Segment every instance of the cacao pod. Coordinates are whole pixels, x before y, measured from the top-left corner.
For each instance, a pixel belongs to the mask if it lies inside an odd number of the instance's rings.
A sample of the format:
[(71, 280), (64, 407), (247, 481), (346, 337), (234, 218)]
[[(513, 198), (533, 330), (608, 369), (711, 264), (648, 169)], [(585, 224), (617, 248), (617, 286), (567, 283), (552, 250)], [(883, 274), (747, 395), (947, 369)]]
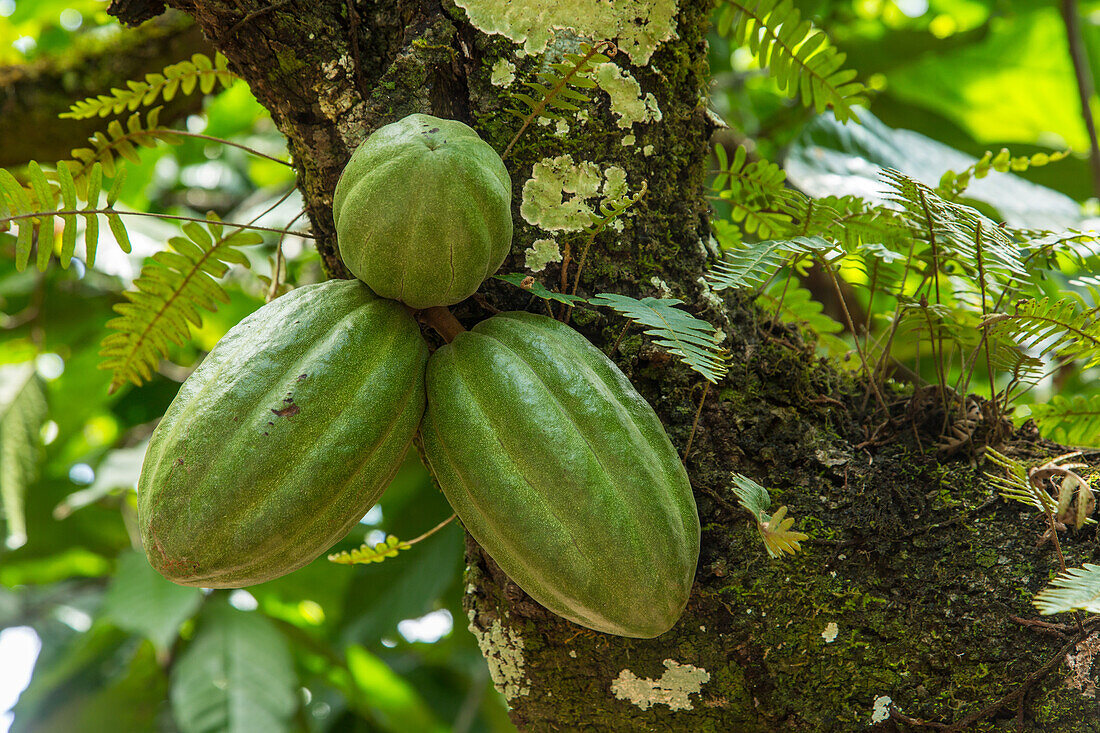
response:
[(152, 435), (139, 480), (138, 509), (141, 534), (149, 562), (163, 575), (177, 584), (219, 588), (251, 585), (283, 575), (310, 562), (343, 536), (379, 498), (401, 462), (420, 422), (425, 403), (424, 374), (428, 351), (417, 325), (403, 305), (377, 297), (359, 281), (333, 281), (297, 289), (267, 304), (231, 329), (184, 384)]
[(499, 155), (466, 124), (416, 113), (377, 130), (355, 150), (336, 187), (333, 209), (340, 254), (348, 269), (380, 295), (419, 308), (454, 304), (470, 296), (504, 261), (512, 240), (511, 181)]
[(687, 603), (699, 554), (699, 520), (687, 473), (653, 409), (608, 358), (573, 329), (551, 318), (527, 313), (504, 313), (483, 321), (431, 355), (427, 371), (428, 404), (421, 430), (426, 459), (446, 496), (471, 535), (521, 588), (550, 611), (586, 627), (621, 636), (651, 638), (670, 629)]

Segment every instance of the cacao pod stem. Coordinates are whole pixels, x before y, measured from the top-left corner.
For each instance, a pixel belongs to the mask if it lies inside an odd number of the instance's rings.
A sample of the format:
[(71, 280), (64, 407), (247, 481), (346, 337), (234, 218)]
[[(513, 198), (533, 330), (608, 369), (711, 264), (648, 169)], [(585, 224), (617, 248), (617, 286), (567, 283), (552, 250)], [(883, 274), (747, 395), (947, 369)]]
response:
[(459, 334), (466, 330), (446, 306), (434, 306), (423, 310), (419, 314), (420, 318), (443, 338), (448, 344)]

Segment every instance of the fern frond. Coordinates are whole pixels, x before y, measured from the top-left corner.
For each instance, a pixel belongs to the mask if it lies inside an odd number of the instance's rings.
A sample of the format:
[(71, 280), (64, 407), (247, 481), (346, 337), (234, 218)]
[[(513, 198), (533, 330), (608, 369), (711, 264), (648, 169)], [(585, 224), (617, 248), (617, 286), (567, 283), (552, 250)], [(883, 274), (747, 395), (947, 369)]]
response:
[(788, 190), (785, 186), (786, 172), (777, 165), (766, 160), (749, 160), (747, 149), (739, 144), (731, 160), (728, 156), (727, 152), (721, 144), (716, 144), (714, 152), (718, 163), (718, 169), (715, 177), (711, 183), (711, 187), (715, 192), (730, 191), (730, 197), (740, 197), (746, 194), (780, 197)]
[(717, 330), (713, 325), (674, 307), (682, 303), (679, 299), (646, 297), (639, 300), (626, 296), (610, 293), (599, 293), (590, 299), (590, 304), (610, 307), (630, 319), (646, 327), (646, 333), (654, 338), (655, 342), (676, 356), (688, 366), (713, 384), (719, 382), (727, 372), (727, 357), (719, 343)]
[(1077, 395), (1068, 398), (1061, 395), (1054, 395), (1049, 402), (1029, 405), (1030, 415), (1043, 435), (1068, 445), (1096, 447), (1100, 446), (1100, 394), (1094, 394), (1089, 396)]
[(719, 33), (732, 39), (741, 46), (747, 46), (762, 67), (766, 67), (780, 89), (793, 96), (800, 92), (803, 104), (820, 112), (831, 106), (837, 119), (842, 122), (859, 118), (851, 107), (866, 104), (863, 85), (855, 81), (856, 71), (841, 68), (846, 57), (833, 46), (824, 32), (814, 27), (809, 20), (803, 20), (800, 13), (791, 0), (723, 0), (716, 19)]
[(190, 324), (202, 326), (200, 310), (217, 311), (218, 301), (229, 302), (228, 296), (215, 279), (223, 276), (232, 264), (248, 265), (248, 260), (237, 248), (259, 243), (263, 239), (256, 233), (233, 229), (226, 234), (219, 223), (208, 223), (206, 229), (190, 221), (181, 228), (186, 236), (171, 238), (168, 243), (174, 251), (163, 251), (156, 254), (134, 282), (135, 290), (123, 293), (129, 302), (118, 304), (113, 308), (121, 315), (108, 322), (107, 326), (114, 331), (103, 340), (100, 354), (104, 359), (99, 368), (112, 370), (111, 393), (129, 381), (138, 386), (152, 377), (161, 356), (167, 356), (170, 341), (182, 346), (190, 336)]
[[(83, 178), (83, 191), (79, 187), (65, 163), (55, 171), (45, 172), (36, 161), (31, 161), (26, 168), (30, 186), (24, 187), (8, 170), (0, 169), (0, 225), (14, 225), (18, 230), (16, 238), (16, 269), (22, 271), (29, 262), (32, 250), (37, 243), (36, 266), (44, 271), (55, 251), (55, 223), (60, 223), (62, 230), (60, 248), (57, 253), (63, 268), (67, 268), (75, 250), (78, 216), (85, 219), (86, 262), (90, 266), (94, 265), (98, 235), (98, 216), (105, 217), (124, 251), (129, 252), (129, 242), (122, 222), (112, 208), (117, 198), (122, 178), (116, 178), (107, 197), (106, 209), (98, 209), (104, 173), (99, 163), (93, 163)], [(85, 197), (85, 206), (79, 206), (79, 197)]]
[(745, 476), (734, 473), (732, 477), (733, 483), (732, 490), (737, 497), (740, 504), (756, 518), (758, 531), (770, 557), (777, 558), (785, 554), (796, 554), (800, 549), (800, 542), (810, 538), (806, 534), (791, 530), (795, 520), (791, 517), (786, 517), (787, 507), (782, 505), (771, 517), (767, 514), (771, 501), (770, 495), (764, 487)]
[(396, 557), (401, 550), (406, 550), (412, 547), (411, 543), (400, 540), (393, 534), (387, 536), (385, 541), (371, 545), (364, 543), (358, 548), (352, 550), (329, 554), (327, 558), (330, 562), (341, 564), (360, 564), (379, 563), (389, 558)]
[(533, 277), (522, 273), (512, 273), (505, 275), (493, 275), (494, 278), (507, 282), (545, 300), (551, 300), (563, 303), (567, 305), (575, 305), (588, 302), (586, 298), (579, 296), (551, 291)]
[(980, 179), (986, 177), (991, 171), (1002, 172), (1022, 172), (1034, 167), (1041, 167), (1064, 159), (1070, 154), (1069, 150), (1046, 153), (1036, 153), (1030, 156), (1012, 156), (1008, 148), (1003, 148), (995, 155), (989, 150), (973, 164), (959, 173), (949, 170), (944, 173), (937, 188), (937, 192), (948, 198), (956, 198), (968, 188), (972, 179)]
[(140, 165), (140, 158), (134, 145), (151, 149), (159, 142), (174, 144), (181, 142), (179, 134), (171, 130), (159, 126), (159, 117), (162, 107), (158, 106), (148, 111), (144, 124), (138, 111), (129, 116), (125, 129), (118, 120), (112, 120), (108, 125), (107, 132), (97, 131), (89, 140), (91, 147), (73, 149), (70, 154), (74, 160), (65, 163), (75, 181), (82, 185), (91, 168), (98, 162), (102, 167), (107, 178), (116, 177), (116, 161), (119, 156), (133, 164)]
[(609, 41), (603, 41), (593, 45), (581, 44), (581, 54), (565, 54), (563, 61), (550, 64), (546, 70), (537, 74), (538, 81), (522, 83), (531, 93), (511, 93), (511, 97), (519, 104), (506, 111), (522, 120), (522, 126), (506, 147), (500, 157), (506, 157), (514, 145), (533, 121), (538, 118), (559, 119), (564, 112), (576, 112), (581, 109), (578, 105), (588, 103), (591, 99), (582, 90), (590, 90), (597, 86), (591, 76), (595, 66), (608, 61), (617, 52), (614, 44)]
[(980, 252), (988, 292), (996, 292), (1001, 288), (1026, 279), (1030, 275), (1020, 256), (1019, 248), (997, 224), (972, 208), (946, 200), (926, 185), (896, 170), (885, 169), (881, 176), (891, 190), (886, 192), (886, 197), (901, 209), (901, 214), (916, 235), (924, 240), (925, 246), (913, 254), (929, 268), (935, 267), (946, 273), (945, 263), (952, 262), (975, 283), (979, 274), (978, 260)]
[(1014, 340), (1022, 348), (1037, 351), (1044, 355), (1054, 356), (1064, 361), (1081, 360), (1083, 369), (1100, 364), (1100, 316), (1095, 309), (1084, 309), (1079, 299), (1068, 298), (1052, 302), (1050, 298), (1045, 297), (1037, 300), (1023, 300), (1016, 303), (1012, 313), (995, 313), (988, 316), (981, 324), (983, 328)]
[(41, 453), (41, 428), (47, 417), (47, 405), (43, 386), (35, 371), (33, 362), (0, 366), (0, 501), (6, 525), (6, 546), (11, 549), (21, 546), (27, 540), (27, 528), (24, 511), (24, 498), (30, 485), (37, 478)]
[(1003, 498), (1016, 501), (1032, 507), (1045, 514), (1057, 512), (1057, 502), (1048, 492), (1036, 486), (1030, 481), (1026, 467), (1020, 462), (1006, 456), (991, 448), (986, 448), (986, 457), (1003, 471), (996, 473), (984, 472), (985, 477), (989, 479), (994, 488), (1000, 493)]
[(1046, 615), (1081, 610), (1091, 613), (1100, 613), (1100, 565), (1086, 563), (1080, 568), (1073, 568), (1061, 573), (1042, 591), (1033, 599), (1033, 603), (1042, 615)]
[(713, 290), (740, 289), (756, 286), (771, 277), (781, 267), (789, 262), (792, 255), (800, 255), (808, 253), (823, 254), (836, 249), (834, 244), (820, 237), (797, 237), (787, 240), (769, 240), (735, 249), (726, 249), (723, 259), (714, 265), (706, 277)]
[(218, 84), (226, 88), (238, 77), (227, 69), (228, 60), (218, 52), (213, 61), (204, 54), (196, 53), (190, 59), (166, 66), (161, 73), (150, 73), (141, 81), (129, 80), (126, 89), (114, 88), (110, 94), (103, 94), (74, 103), (68, 112), (60, 114), (60, 118), (83, 119), (137, 110), (140, 106), (148, 106), (160, 99), (167, 103), (173, 99), (179, 91), (188, 96), (197, 88), (204, 94), (210, 94)]

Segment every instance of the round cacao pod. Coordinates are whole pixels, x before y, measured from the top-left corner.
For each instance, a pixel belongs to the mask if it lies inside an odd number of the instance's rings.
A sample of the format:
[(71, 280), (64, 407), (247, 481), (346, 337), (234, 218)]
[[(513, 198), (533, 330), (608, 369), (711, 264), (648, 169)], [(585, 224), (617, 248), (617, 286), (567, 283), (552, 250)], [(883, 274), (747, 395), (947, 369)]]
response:
[(424, 372), (429, 352), (418, 327), (404, 306), (378, 297), (359, 281), (332, 281), (295, 290), (262, 307), (231, 329), (184, 384), (152, 435), (139, 480), (137, 512), (147, 559), (162, 575), (177, 584), (219, 588), (248, 586), (283, 575), (312, 561), (342, 537), (375, 504), (399, 466), (416, 431), (425, 406)]
[(473, 294), (484, 280), (499, 268), (510, 249), (512, 236), (511, 181), (499, 155), (466, 124), (415, 113), (377, 130), (355, 150), (335, 189), (333, 211), (340, 255), (349, 270), (383, 297), (401, 301), (416, 309), (457, 303)]
[(651, 638), (670, 629), (686, 606), (698, 560), (700, 529), (696, 506), (686, 471), (653, 409), (609, 359), (572, 328), (545, 316), (513, 312), (492, 316), (436, 351), (429, 360), (427, 375), (428, 405), (421, 428), (425, 456), (439, 484), (468, 531), (515, 583), (550, 611), (589, 628), (621, 636)]

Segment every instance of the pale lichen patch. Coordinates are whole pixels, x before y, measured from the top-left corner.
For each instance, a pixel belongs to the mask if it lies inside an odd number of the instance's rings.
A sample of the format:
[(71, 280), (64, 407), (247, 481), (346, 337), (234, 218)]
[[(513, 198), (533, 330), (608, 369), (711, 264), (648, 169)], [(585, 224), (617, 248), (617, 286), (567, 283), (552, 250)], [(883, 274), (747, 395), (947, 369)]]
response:
[(671, 297), (671, 291), (666, 282), (656, 276), (650, 277), (650, 283), (656, 290), (659, 297)]
[(584, 0), (530, 0), (502, 3), (498, 0), (456, 0), (456, 4), (465, 10), (471, 23), (484, 33), (502, 35), (515, 42), (523, 44), (522, 49), (528, 54), (535, 55), (545, 50), (554, 31), (570, 29), (578, 35), (593, 40), (615, 40), (620, 49), (636, 64), (645, 64), (660, 43), (675, 37), (676, 0), (631, 0), (627, 2), (616, 2)]
[(1100, 650), (1100, 635), (1094, 633), (1076, 645), (1075, 653), (1066, 654), (1066, 662), (1071, 672), (1065, 683), (1068, 688), (1080, 691), (1083, 696), (1093, 698), (1097, 696), (1097, 689), (1092, 677), (1092, 672), (1095, 657)]
[(546, 158), (533, 165), (532, 177), (524, 183), (520, 213), (527, 222), (548, 231), (582, 231), (597, 222), (600, 200), (619, 200), (627, 194), (626, 172), (621, 168), (612, 165), (603, 171), (592, 162), (575, 163), (569, 154), (554, 158)]
[(532, 246), (525, 251), (525, 266), (533, 272), (540, 272), (545, 269), (546, 265), (551, 262), (561, 262), (562, 258), (558, 243), (551, 239), (538, 239), (533, 242)]
[(830, 621), (826, 625), (821, 635), (825, 643), (831, 643), (836, 640), (839, 630), (837, 623)]
[(635, 145), (636, 141), (636, 137), (632, 134), (628, 134), (621, 139), (621, 145), (625, 147), (629, 147)]
[(639, 83), (630, 74), (625, 72), (616, 63), (608, 62), (595, 67), (594, 79), (601, 89), (607, 93), (610, 99), (610, 109), (617, 119), (617, 125), (624, 129), (631, 128), (634, 123), (659, 122), (663, 117), (653, 93), (648, 93), (643, 97)]
[(889, 709), (893, 702), (889, 696), (881, 695), (874, 700), (871, 718), (871, 723), (882, 723), (890, 717)]
[(518, 634), (511, 629), (503, 626), (499, 620), (494, 619), (488, 630), (482, 630), (471, 620), (469, 629), (476, 639), (480, 649), (488, 664), (490, 675), (496, 689), (508, 699), (529, 694), (529, 688), (523, 671), (525, 662), (523, 657), (524, 641)]
[(515, 77), (515, 65), (507, 59), (501, 58), (493, 65), (490, 80), (491, 84), (501, 87), (507, 87), (511, 85)]
[(646, 144), (642, 149), (643, 154), (645, 157), (649, 157), (653, 154), (654, 150), (654, 146), (651, 144)]
[(673, 711), (694, 709), (689, 695), (699, 693), (702, 685), (710, 680), (710, 674), (704, 669), (688, 664), (682, 664), (669, 658), (663, 661), (666, 670), (660, 679), (640, 678), (628, 669), (623, 669), (611, 684), (611, 690), (619, 700), (628, 700), (642, 710), (647, 710), (655, 704), (665, 704)]
[(569, 125), (567, 121), (563, 119), (556, 120), (555, 133), (559, 135), (564, 135), (568, 134), (569, 130)]

